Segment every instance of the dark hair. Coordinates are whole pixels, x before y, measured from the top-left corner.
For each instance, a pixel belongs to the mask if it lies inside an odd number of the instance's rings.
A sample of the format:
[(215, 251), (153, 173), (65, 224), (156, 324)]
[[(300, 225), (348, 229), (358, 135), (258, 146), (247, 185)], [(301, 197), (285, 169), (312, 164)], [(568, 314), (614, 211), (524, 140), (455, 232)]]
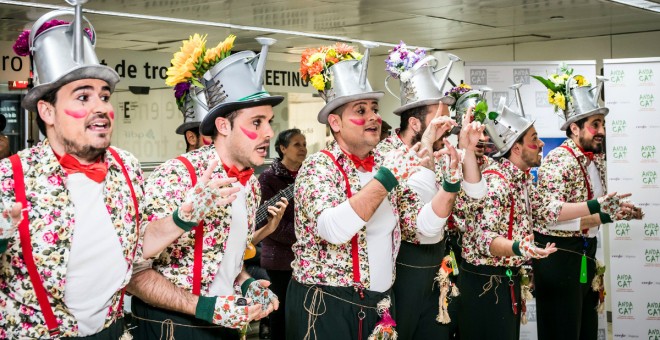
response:
[[(233, 123), (237, 116), (240, 111), (241, 110), (236, 110), (238, 111), (234, 111), (223, 117), (225, 118), (229, 121), (231, 129), (232, 127), (233, 129)], [(214, 125), (214, 128), (212, 136), (211, 135), (212, 140), (215, 140), (218, 135), (218, 131), (216, 127)]]
[[(514, 143), (514, 145), (517, 144), (522, 144), (523, 142), (524, 136), (525, 136), (527, 132), (526, 132), (520, 136)], [(513, 144), (510, 149), (502, 156), (497, 159), (500, 159), (505, 158), (509, 158), (511, 155), (511, 151), (513, 147)]]
[[(578, 128), (582, 129), (584, 126), (589, 117), (586, 117), (574, 122), (578, 127)], [(566, 135), (568, 138), (572, 138), (573, 136), (572, 132), (570, 128), (570, 123), (569, 126), (566, 130)]]
[(404, 132), (408, 128), (409, 122), (409, 118), (413, 117), (419, 119), (423, 124), (424, 120), (424, 116), (429, 112), (427, 106), (419, 106), (421, 107), (412, 108), (405, 111), (401, 113), (400, 118), (401, 116), (400, 127), (400, 132)]
[(285, 130), (279, 133), (277, 138), (275, 142), (275, 149), (278, 154), (280, 159), (283, 159), (283, 154), (279, 146), (288, 147), (291, 141), (292, 137), (298, 135), (302, 135), (301, 129), (295, 128), (291, 129)]
[[(42, 100), (54, 106), (56, 105), (57, 95), (58, 90), (59, 92), (59, 88), (57, 88), (49, 91), (44, 94), (40, 100)], [(36, 119), (38, 127), (41, 133), (45, 136), (46, 136), (46, 130), (45, 123), (41, 118), (39, 112), (36, 112)]]

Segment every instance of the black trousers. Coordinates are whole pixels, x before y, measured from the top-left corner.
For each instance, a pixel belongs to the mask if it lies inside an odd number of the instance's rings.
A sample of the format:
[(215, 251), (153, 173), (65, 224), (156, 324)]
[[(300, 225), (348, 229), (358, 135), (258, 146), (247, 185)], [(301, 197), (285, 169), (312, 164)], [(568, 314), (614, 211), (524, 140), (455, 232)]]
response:
[(597, 308), (599, 297), (599, 293), (592, 290), (591, 284), (594, 277), (596, 264), (594, 260), (597, 248), (597, 238), (586, 238), (587, 274), (587, 283), (579, 283), (582, 253), (585, 249), (583, 237), (557, 237), (544, 235), (535, 232), (535, 242), (543, 244), (554, 242), (557, 248), (570, 250), (577, 253), (559, 250), (547, 258), (533, 261), (533, 268), (536, 296), (536, 303), (538, 334), (538, 340), (564, 339), (569, 340), (596, 340), (598, 333), (598, 321)]
[(434, 244), (424, 245), (417, 245), (403, 241), (397, 258), (396, 271), (397, 275), (393, 288), (394, 295), (397, 301), (397, 305), (395, 319), (397, 323), (396, 329), (400, 339), (436, 339), (440, 340), (451, 339), (453, 335), (452, 328), (456, 324), (452, 319), (452, 324), (443, 324), (436, 321), (439, 309), (439, 303), (440, 289), (435, 281), (445, 250), (445, 241)]
[[(237, 330), (213, 325), (205, 321), (197, 319), (193, 316), (166, 310), (151, 306), (134, 296), (131, 304), (134, 317), (133, 325), (136, 327), (131, 331), (135, 340), (168, 339), (171, 334), (174, 339), (179, 339), (183, 340), (190, 339), (210, 339), (235, 340), (239, 339), (239, 334)], [(179, 326), (175, 325), (171, 327), (161, 321), (170, 320), (176, 324), (194, 326), (194, 327)], [(159, 321), (161, 322), (157, 322), (141, 320), (140, 318)]]
[[(288, 340), (300, 340), (305, 338), (306, 334), (310, 333), (309, 340), (341, 340), (359, 339), (366, 340), (372, 332), (380, 318), (376, 311), (377, 303), (386, 297), (391, 295), (391, 290), (382, 293), (364, 290), (364, 299), (351, 287), (336, 287), (313, 285), (304, 285), (292, 279), (289, 284), (287, 293), (286, 312), (286, 327)], [(360, 334), (360, 316), (363, 316)], [(394, 305), (394, 298), (391, 303)]]
[[(459, 308), (459, 330), (461, 339), (466, 340), (518, 340), (520, 336), (520, 316), (522, 311), (520, 291), (520, 283), (519, 268), (511, 268), (513, 275), (511, 283), (506, 275), (507, 267), (499, 267), (482, 265), (476, 266), (464, 261), (460, 269), (458, 284), (461, 295), (461, 302)], [(515, 300), (517, 304), (518, 313), (514, 314), (510, 289), (510, 283), (513, 284)], [(485, 288), (490, 288), (484, 293)]]
[(73, 339), (80, 340), (102, 340), (119, 339), (124, 333), (125, 329), (125, 319), (121, 318), (123, 319), (119, 319), (108, 327), (104, 329), (100, 332), (92, 335), (81, 337), (65, 337), (59, 338), (65, 340)]
[(269, 316), (270, 334), (272, 340), (282, 340), (286, 339), (285, 309), (286, 307), (286, 294), (289, 282), (291, 280), (292, 272), (291, 270), (283, 271), (285, 270), (267, 270), (271, 284), (269, 288), (277, 295), (280, 303), (278, 310), (272, 312)]

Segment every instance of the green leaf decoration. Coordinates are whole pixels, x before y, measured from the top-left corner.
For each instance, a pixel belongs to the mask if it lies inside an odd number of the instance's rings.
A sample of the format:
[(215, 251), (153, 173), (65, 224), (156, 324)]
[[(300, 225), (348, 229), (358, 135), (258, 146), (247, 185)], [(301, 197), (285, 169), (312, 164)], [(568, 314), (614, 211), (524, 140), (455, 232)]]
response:
[(499, 113), (492, 111), (488, 113), (488, 119), (494, 121), (499, 115)]
[(200, 88), (204, 88), (204, 85), (200, 82), (194, 77), (190, 79), (192, 80), (191, 81), (192, 85), (193, 85)]
[(474, 112), (479, 112), (484, 113), (488, 110), (488, 106), (486, 102), (485, 101), (481, 101), (477, 103), (474, 109)]
[(540, 82), (547, 88), (553, 91), (553, 92), (557, 92), (558, 89), (557, 88), (553, 82), (548, 79), (539, 76), (533, 75), (530, 76), (532, 77)]

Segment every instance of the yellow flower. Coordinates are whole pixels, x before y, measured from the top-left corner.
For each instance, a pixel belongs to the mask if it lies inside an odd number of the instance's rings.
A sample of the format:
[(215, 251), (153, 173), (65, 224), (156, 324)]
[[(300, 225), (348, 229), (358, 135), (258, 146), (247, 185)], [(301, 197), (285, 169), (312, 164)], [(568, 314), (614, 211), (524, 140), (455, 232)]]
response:
[(183, 45), (179, 51), (175, 53), (171, 61), (172, 65), (167, 72), (168, 77), (165, 82), (169, 86), (174, 86), (180, 82), (186, 81), (193, 76), (193, 71), (198, 70), (201, 64), (200, 60), (206, 51), (206, 35), (202, 36), (196, 33), (187, 40), (183, 41)]
[(316, 61), (325, 59), (325, 53), (323, 52), (318, 52), (311, 55), (308, 60), (308, 66), (310, 66)]
[(554, 104), (554, 99), (553, 97), (555, 93), (552, 90), (548, 89), (548, 101), (550, 104)]
[(462, 83), (458, 86), (461, 88), (462, 88), (466, 89), (471, 90), (471, 86), (465, 83)]
[(225, 58), (229, 55), (228, 51), (229, 52), (233, 46), (236, 36), (234, 35), (229, 35), (223, 42), (219, 43), (215, 48), (208, 49), (204, 57), (204, 63), (208, 64), (208, 68), (213, 67), (216, 63)]
[(581, 75), (577, 75), (573, 78), (576, 80), (578, 86), (588, 86), (591, 84)]
[(311, 82), (314, 87), (315, 88), (320, 91), (326, 90), (325, 89), (325, 82), (324, 78), (322, 74), (316, 74), (311, 78)]
[(335, 49), (334, 48), (330, 48), (327, 53), (327, 56), (330, 57), (337, 57), (337, 53)]
[(554, 104), (559, 108), (563, 110), (567, 109), (566, 108), (565, 98), (564, 95), (558, 92), (556, 92), (554, 98)]

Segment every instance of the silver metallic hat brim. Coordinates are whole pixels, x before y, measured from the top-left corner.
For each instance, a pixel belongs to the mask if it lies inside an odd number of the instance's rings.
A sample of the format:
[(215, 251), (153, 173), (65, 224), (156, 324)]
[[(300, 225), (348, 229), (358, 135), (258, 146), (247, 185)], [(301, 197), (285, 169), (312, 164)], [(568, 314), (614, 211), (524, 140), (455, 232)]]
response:
[(522, 131), (505, 146), (505, 149), (501, 150), (500, 150), (495, 154), (491, 157), (500, 157), (507, 153), (512, 147), (515, 142), (522, 136), (531, 128), (535, 121), (536, 120), (531, 120), (525, 127)]
[(191, 121), (193, 122), (186, 122), (182, 124), (175, 130), (176, 134), (183, 135), (185, 135), (185, 132), (192, 129), (197, 128), (200, 126), (201, 122)]
[(384, 96), (384, 92), (380, 91), (375, 91), (373, 92), (367, 92), (358, 94), (343, 96), (338, 97), (332, 100), (325, 105), (318, 114), (317, 119), (321, 124), (328, 124), (328, 115), (341, 106), (350, 102), (365, 99), (371, 99), (380, 100)]
[(609, 108), (604, 107), (602, 108), (598, 108), (588, 112), (578, 115), (573, 116), (566, 121), (561, 127), (560, 130), (565, 132), (570, 125), (571, 124), (582, 119), (593, 115), (602, 114), (605, 116), (609, 113)]
[(284, 96), (270, 96), (251, 100), (230, 102), (219, 104), (209, 110), (208, 114), (205, 116), (200, 125), (200, 134), (207, 136), (212, 136), (215, 130), (215, 122), (216, 118), (227, 115), (232, 112), (247, 108), (268, 105), (273, 106), (273, 107), (279, 104), (284, 100)]
[(450, 96), (444, 96), (440, 98), (434, 98), (421, 100), (404, 105), (394, 110), (393, 112), (395, 115), (399, 115), (404, 112), (411, 109), (424, 106), (437, 104), (441, 101), (447, 105), (453, 105), (455, 102), (455, 98)]
[(61, 77), (49, 83), (40, 84), (29, 90), (25, 97), (23, 98), (22, 103), (23, 108), (32, 112), (37, 112), (37, 102), (42, 99), (44, 95), (51, 91), (74, 81), (84, 79), (98, 79), (106, 81), (110, 88), (110, 93), (114, 92), (116, 84), (120, 81), (120, 77), (115, 70), (107, 66), (101, 65), (85, 65), (74, 69)]

